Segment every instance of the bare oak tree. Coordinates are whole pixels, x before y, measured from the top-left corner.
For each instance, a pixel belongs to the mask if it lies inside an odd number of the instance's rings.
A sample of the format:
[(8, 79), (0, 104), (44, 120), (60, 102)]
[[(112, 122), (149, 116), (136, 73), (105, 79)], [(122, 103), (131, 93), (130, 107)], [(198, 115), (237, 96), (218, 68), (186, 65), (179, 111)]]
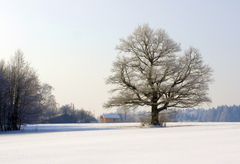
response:
[(116, 87), (112, 90), (112, 96), (109, 101), (105, 104), (105, 107), (117, 107), (124, 106), (126, 107), (151, 106), (151, 125), (159, 125), (159, 120), (158, 116), (160, 112), (169, 108), (182, 108), (193, 107), (205, 102), (211, 102), (207, 94), (209, 82), (211, 81), (211, 68), (207, 65), (203, 63), (201, 56), (198, 50), (194, 48), (190, 48), (181, 55), (180, 45), (170, 38), (164, 30), (159, 29), (154, 31), (147, 24), (139, 27), (126, 39), (121, 39), (117, 49), (120, 53), (116, 61), (113, 65), (112, 74), (107, 80), (107, 84), (111, 84)]

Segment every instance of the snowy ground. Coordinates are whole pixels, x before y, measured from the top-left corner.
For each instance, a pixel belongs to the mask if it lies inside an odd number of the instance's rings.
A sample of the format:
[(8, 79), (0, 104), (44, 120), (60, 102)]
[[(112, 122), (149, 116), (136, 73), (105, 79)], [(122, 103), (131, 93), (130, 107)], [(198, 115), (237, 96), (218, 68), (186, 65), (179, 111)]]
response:
[(139, 128), (139, 124), (71, 124), (49, 125), (27, 125), (22, 132), (4, 133), (0, 133), (0, 164), (83, 164), (87, 163), (92, 164), (158, 164), (240, 164), (240, 123), (179, 123), (171, 124), (166, 128)]

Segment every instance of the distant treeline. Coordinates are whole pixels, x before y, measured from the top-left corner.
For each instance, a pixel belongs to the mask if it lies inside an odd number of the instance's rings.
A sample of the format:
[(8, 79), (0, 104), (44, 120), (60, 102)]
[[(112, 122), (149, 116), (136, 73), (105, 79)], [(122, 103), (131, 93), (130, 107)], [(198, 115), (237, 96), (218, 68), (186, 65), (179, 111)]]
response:
[(88, 123), (97, 122), (97, 120), (92, 113), (83, 109), (75, 109), (73, 104), (68, 104), (70, 105), (64, 105), (60, 108), (57, 111), (54, 116), (50, 117), (47, 119), (43, 120), (43, 123)]
[(20, 129), (22, 124), (31, 123), (46, 123), (53, 122), (51, 123), (86, 122), (92, 122), (97, 121), (91, 113), (84, 110), (79, 110), (75, 109), (73, 105), (66, 105), (59, 108), (57, 106), (54, 95), (52, 93), (53, 88), (49, 85), (40, 82), (38, 76), (34, 70), (25, 60), (21, 51), (17, 51), (14, 57), (8, 62), (3, 61), (5, 60), (0, 61), (0, 131), (16, 130)]
[(239, 122), (240, 120), (240, 104), (239, 106), (233, 105), (235, 106), (230, 106), (224, 105), (226, 106), (220, 106), (215, 108), (207, 109), (209, 110), (203, 109), (191, 109), (179, 110), (177, 111), (175, 117), (173, 113), (173, 116), (171, 119), (172, 119), (175, 121), (189, 121), (208, 122)]
[[(220, 106), (215, 108), (207, 109), (177, 109), (179, 110), (174, 109), (170, 109), (163, 112), (160, 112), (159, 116), (161, 121), (172, 122), (240, 122), (240, 104), (239, 106), (233, 105), (235, 106), (231, 106), (223, 105), (225, 106)], [(151, 114), (150, 112), (144, 111), (134, 111), (122, 110), (118, 110), (117, 113), (118, 113), (120, 117), (122, 122), (143, 122), (147, 121)]]

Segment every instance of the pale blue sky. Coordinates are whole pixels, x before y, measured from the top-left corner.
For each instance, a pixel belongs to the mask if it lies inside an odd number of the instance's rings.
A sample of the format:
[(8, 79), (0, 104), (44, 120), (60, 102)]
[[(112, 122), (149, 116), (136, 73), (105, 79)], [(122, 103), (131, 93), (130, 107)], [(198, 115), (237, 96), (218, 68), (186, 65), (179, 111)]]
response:
[(213, 102), (209, 107), (225, 104), (240, 104), (240, 32), (240, 1), (236, 0), (164, 0), (63, 0), (0, 0), (0, 58), (8, 59), (14, 54), (15, 50), (20, 48), (25, 54), (26, 58), (37, 71), (40, 77), (41, 81), (51, 84), (55, 89), (55, 93), (57, 100), (60, 104), (73, 103), (77, 106), (99, 113), (103, 111), (102, 106), (109, 96), (108, 91), (109, 87), (105, 85), (105, 80), (110, 73), (111, 66), (113, 61), (116, 57), (115, 47), (118, 43), (120, 38), (128, 36), (138, 25), (147, 23), (154, 28), (162, 28), (166, 30), (172, 38), (181, 44), (183, 50), (191, 46), (198, 48), (201, 52), (205, 62), (209, 64), (214, 70), (214, 82), (210, 88), (210, 95)]

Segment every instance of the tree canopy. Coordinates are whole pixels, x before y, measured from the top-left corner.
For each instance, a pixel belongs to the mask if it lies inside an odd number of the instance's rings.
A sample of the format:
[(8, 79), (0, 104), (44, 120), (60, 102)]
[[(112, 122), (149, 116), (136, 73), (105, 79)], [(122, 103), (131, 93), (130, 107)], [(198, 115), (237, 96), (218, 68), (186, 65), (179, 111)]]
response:
[(144, 25), (138, 27), (134, 32), (125, 39), (121, 39), (119, 44), (117, 47), (119, 54), (113, 65), (112, 73), (106, 83), (114, 85), (114, 89), (112, 91), (112, 96), (105, 105), (105, 107), (118, 107), (123, 106), (127, 108), (142, 106), (150, 106), (152, 110), (152, 120), (150, 124), (159, 125), (159, 121), (158, 116), (159, 112), (168, 108), (187, 108), (196, 106), (205, 102), (209, 102), (211, 101), (207, 94), (212, 71), (208, 65), (204, 64), (200, 53), (198, 50), (192, 47), (184, 52), (181, 52), (180, 45), (170, 38), (166, 32), (161, 29), (153, 30), (148, 25)]

